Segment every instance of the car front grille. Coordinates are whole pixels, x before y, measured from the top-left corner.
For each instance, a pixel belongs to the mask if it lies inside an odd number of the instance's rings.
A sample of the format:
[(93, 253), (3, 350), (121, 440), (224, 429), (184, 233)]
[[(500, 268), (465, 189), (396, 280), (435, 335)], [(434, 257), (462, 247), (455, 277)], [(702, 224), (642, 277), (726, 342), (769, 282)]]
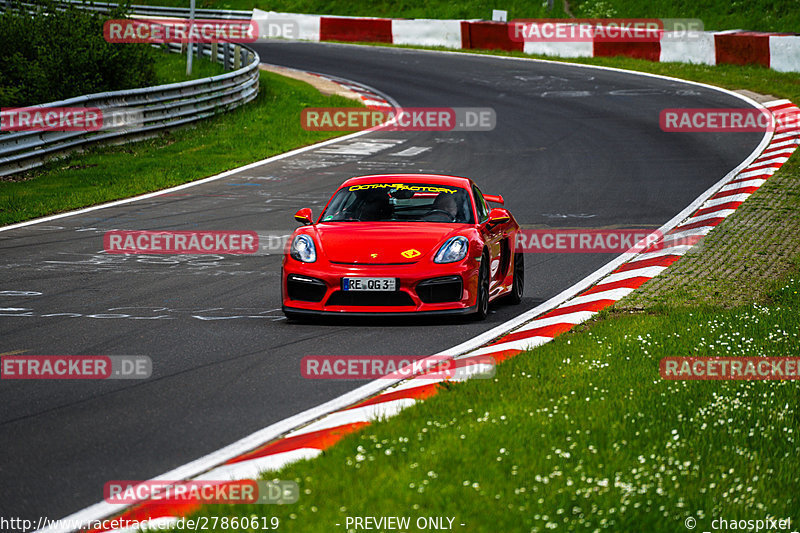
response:
[(342, 291), (341, 290), (333, 293), (327, 301), (325, 306), (413, 306), (415, 305), (410, 295), (402, 291)]

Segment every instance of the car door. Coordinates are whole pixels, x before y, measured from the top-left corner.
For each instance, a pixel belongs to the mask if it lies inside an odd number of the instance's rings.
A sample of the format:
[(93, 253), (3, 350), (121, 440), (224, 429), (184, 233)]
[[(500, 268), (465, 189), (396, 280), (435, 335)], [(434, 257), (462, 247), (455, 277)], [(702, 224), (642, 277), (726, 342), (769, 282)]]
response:
[(477, 186), (473, 184), (472, 193), (475, 201), (478, 226), (485, 244), (489, 250), (490, 256), (490, 263), (489, 267), (491, 280), (490, 283), (490, 296), (501, 290), (500, 282), (504, 279), (502, 254), (503, 246), (502, 247), (503, 235), (502, 225), (492, 226), (488, 225), (489, 210), (485, 200), (481, 192)]

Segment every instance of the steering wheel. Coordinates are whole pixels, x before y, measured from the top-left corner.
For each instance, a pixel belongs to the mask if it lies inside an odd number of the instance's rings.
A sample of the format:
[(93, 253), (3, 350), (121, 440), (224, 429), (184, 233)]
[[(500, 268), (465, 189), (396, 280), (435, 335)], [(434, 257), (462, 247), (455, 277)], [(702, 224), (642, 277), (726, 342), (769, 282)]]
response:
[(425, 216), (426, 218), (431, 215), (441, 215), (445, 216), (448, 220), (450, 222), (454, 222), (456, 217), (449, 212), (441, 209), (431, 209)]

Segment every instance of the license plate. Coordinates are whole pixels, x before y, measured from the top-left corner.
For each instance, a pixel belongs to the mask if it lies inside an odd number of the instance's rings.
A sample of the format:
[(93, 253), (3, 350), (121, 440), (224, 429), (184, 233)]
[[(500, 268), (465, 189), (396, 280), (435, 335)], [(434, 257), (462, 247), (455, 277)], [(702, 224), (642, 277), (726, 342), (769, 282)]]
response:
[(343, 278), (342, 285), (344, 291), (396, 291), (396, 278), (373, 278), (357, 277), (355, 278)]

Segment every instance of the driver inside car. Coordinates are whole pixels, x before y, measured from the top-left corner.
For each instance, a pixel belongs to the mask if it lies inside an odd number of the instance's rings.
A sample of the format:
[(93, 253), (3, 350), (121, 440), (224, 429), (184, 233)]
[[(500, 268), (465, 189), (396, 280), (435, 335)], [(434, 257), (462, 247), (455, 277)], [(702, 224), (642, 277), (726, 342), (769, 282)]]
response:
[(437, 195), (432, 205), (430, 213), (441, 212), (447, 213), (450, 217), (451, 221), (455, 221), (458, 210), (457, 203), (454, 194), (443, 192)]

